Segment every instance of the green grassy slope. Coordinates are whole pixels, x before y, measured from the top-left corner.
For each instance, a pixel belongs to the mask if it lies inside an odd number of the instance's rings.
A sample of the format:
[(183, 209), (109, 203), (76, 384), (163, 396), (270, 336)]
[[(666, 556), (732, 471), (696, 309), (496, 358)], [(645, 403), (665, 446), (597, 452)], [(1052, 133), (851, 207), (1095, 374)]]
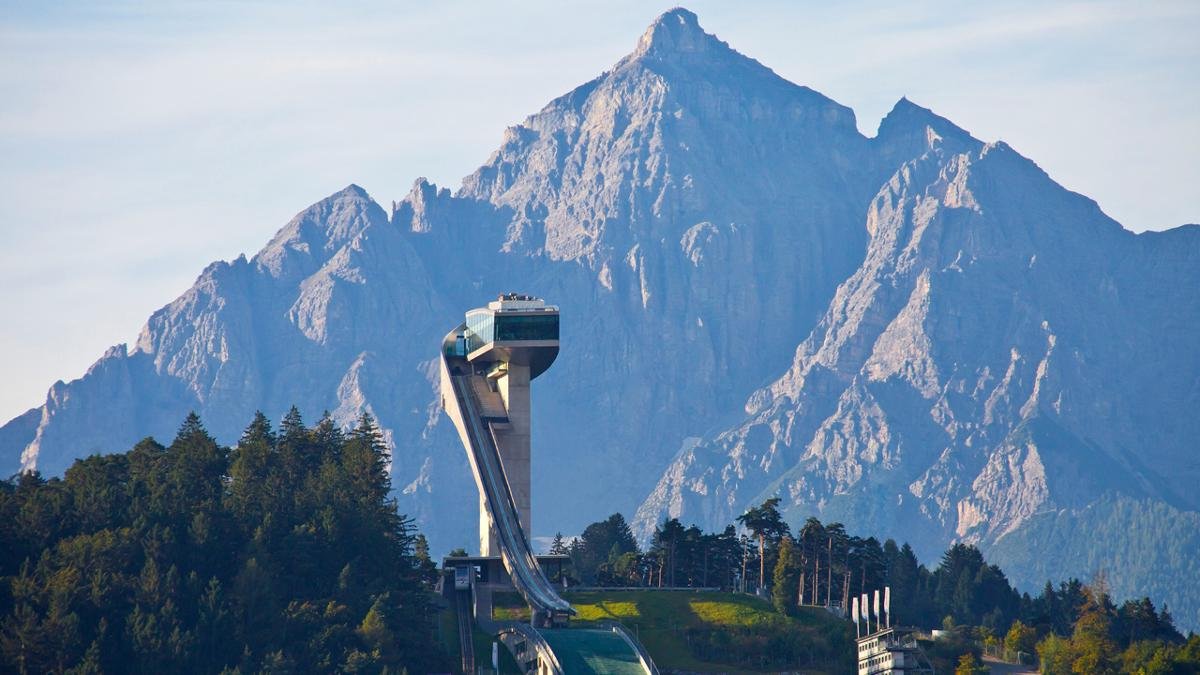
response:
[[(781, 616), (764, 600), (749, 596), (717, 592), (648, 591), (580, 592), (565, 595), (579, 613), (572, 625), (581, 627), (597, 621), (618, 621), (637, 635), (660, 668), (702, 672), (774, 672), (785, 670), (818, 673), (840, 673), (853, 671), (853, 633), (851, 625), (819, 609), (803, 608), (793, 617)], [(494, 616), (499, 619), (526, 619), (529, 612), (516, 594), (498, 594), (495, 599), (497, 607)]]

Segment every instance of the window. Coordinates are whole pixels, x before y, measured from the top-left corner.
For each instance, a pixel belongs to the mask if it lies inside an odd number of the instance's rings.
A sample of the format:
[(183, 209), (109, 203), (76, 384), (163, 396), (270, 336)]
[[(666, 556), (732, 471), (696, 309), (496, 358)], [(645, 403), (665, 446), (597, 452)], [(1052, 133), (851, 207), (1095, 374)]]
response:
[(502, 313), (493, 315), (488, 309), (467, 312), (465, 337), (468, 351), (474, 351), (494, 341), (524, 341), (559, 340), (559, 318), (557, 314), (524, 314), (506, 315)]
[(559, 340), (559, 316), (554, 314), (546, 315), (524, 315), (506, 316), (500, 315), (496, 317), (494, 340), (499, 341)]
[(467, 329), (466, 334), (468, 351), (473, 351), (493, 340), (493, 315), (488, 311), (482, 310), (468, 312), (466, 318)]

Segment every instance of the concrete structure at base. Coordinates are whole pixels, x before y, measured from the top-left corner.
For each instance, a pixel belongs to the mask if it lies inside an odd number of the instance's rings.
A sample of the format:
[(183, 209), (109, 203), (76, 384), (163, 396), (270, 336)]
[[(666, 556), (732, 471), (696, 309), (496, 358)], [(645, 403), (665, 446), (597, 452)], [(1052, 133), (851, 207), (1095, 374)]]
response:
[(858, 675), (934, 675), (933, 667), (919, 646), (914, 629), (888, 627), (857, 639)]

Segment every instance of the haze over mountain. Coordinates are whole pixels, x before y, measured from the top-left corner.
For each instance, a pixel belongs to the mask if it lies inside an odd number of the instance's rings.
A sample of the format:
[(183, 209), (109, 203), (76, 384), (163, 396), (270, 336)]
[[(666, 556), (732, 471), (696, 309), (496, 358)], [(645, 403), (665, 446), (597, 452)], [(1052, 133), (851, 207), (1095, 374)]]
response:
[(301, 212), (252, 258), (211, 264), (188, 292), (151, 316), (135, 345), (112, 347), (81, 379), (52, 386), (44, 405), (0, 427), (0, 456), (8, 473), (23, 468), (59, 475), (77, 456), (124, 449), (145, 435), (169, 438), (188, 410), (196, 409), (219, 440), (232, 443), (255, 408), (277, 419), (294, 403), (311, 419), (325, 410), (346, 424), (365, 409), (378, 417), (394, 446), (393, 479), (403, 506), (442, 550), (471, 541), (477, 498), (457, 436), (439, 416), (434, 364), (439, 339), (471, 308), (508, 289), (538, 294), (563, 308), (562, 355), (535, 388), (534, 536), (573, 531), (614, 511), (635, 512), (643, 534), (666, 515), (718, 528), (767, 495), (780, 494), (794, 524), (811, 514), (912, 543), (927, 562), (954, 539), (977, 543), (1026, 586), (1106, 567), (1117, 597), (1137, 593), (1168, 601), (1182, 627), (1200, 627), (1200, 593), (1193, 589), (1200, 546), (1199, 433), (1200, 226), (1134, 235), (1003, 143), (985, 143), (912, 101), (900, 100), (872, 139), (857, 132), (853, 111), (806, 87), (791, 84), (701, 29), (694, 14), (679, 8), (662, 15), (615, 67), (506, 131), (502, 146), (454, 193), (421, 180), (388, 212), (353, 184)]

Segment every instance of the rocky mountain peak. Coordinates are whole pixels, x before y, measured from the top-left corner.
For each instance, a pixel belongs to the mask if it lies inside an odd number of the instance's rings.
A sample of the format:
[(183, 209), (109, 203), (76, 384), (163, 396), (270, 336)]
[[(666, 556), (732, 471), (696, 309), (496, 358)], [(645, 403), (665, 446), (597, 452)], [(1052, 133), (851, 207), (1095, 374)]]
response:
[[(694, 82), (721, 82), (749, 93), (764, 86), (771, 88), (804, 89), (781, 78), (768, 67), (758, 61), (739, 52), (717, 36), (706, 32), (700, 25), (696, 14), (686, 9), (678, 7), (659, 16), (642, 35), (634, 51), (619, 61), (607, 76), (620, 78), (622, 74), (630, 72), (640, 75), (649, 72), (677, 85)], [(593, 88), (590, 83), (583, 88), (589, 91)]]
[[(874, 187), (859, 183), (866, 166), (867, 139), (859, 134), (851, 110), (806, 87), (789, 82), (764, 65), (703, 30), (693, 12), (678, 7), (659, 16), (643, 34), (636, 49), (601, 76), (560, 97), (505, 133), (503, 145), (482, 168), (466, 178), (456, 197), (489, 202), (509, 216), (503, 250), (585, 262), (600, 278), (611, 279), (615, 259), (676, 254), (677, 247), (659, 250), (666, 240), (678, 241), (686, 229), (701, 223), (785, 222), (800, 202), (825, 201), (834, 193), (851, 190), (863, 204)], [(843, 241), (840, 233), (854, 227), (825, 216), (817, 227), (829, 227), (847, 261), (860, 256), (855, 234)], [(637, 263), (622, 263), (636, 273), (643, 309), (656, 284)], [(774, 187), (791, 183), (808, 186), (811, 196), (781, 195)], [(762, 203), (781, 209), (777, 217), (765, 218), (759, 213)], [(401, 216), (402, 226), (419, 232), (423, 226), (410, 224)], [(831, 165), (848, 175), (830, 178)], [(657, 254), (633, 248), (654, 245)], [(735, 184), (728, 181), (730, 172), (741, 176)], [(754, 161), (747, 160), (746, 148), (753, 148)]]
[(387, 215), (362, 187), (353, 184), (317, 202), (295, 216), (254, 258), (253, 262), (277, 277), (311, 274), (335, 252), (372, 224), (387, 223)]
[(930, 110), (902, 97), (882, 120), (875, 141), (882, 146), (887, 154), (898, 154), (902, 156), (920, 155), (924, 151), (938, 147), (948, 142), (950, 146), (946, 148), (952, 152), (978, 151), (984, 145), (968, 132)]
[(450, 199), (450, 191), (444, 188), (440, 189), (424, 177), (419, 177), (414, 183), (409, 193), (403, 201), (393, 203), (392, 221), (402, 228), (407, 229), (415, 233), (428, 233), (431, 228), (429, 215), (431, 209), (435, 208), (439, 200), (444, 201)]
[(676, 7), (660, 15), (647, 29), (640, 39), (634, 56), (653, 55), (663, 55), (673, 53), (706, 51), (715, 45), (725, 45), (714, 36), (703, 31), (699, 24), (697, 15), (683, 7)]

